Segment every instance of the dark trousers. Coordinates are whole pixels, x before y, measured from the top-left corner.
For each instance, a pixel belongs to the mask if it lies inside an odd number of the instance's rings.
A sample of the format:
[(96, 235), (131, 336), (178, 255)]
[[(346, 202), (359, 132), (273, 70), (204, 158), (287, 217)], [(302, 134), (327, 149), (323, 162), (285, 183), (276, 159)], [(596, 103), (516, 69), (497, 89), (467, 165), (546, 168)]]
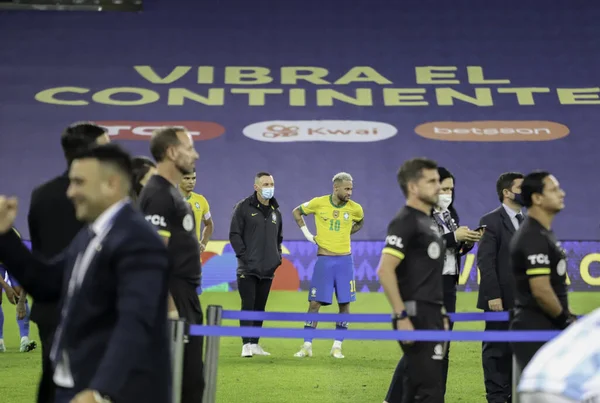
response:
[(56, 388), (52, 379), (53, 373), (52, 363), (49, 357), (53, 340), (54, 334), (58, 321), (58, 308), (56, 304), (46, 304), (33, 301), (31, 312), (31, 321), (35, 322), (37, 326), (42, 350), (42, 376), (39, 383), (37, 401), (39, 403), (51, 403), (55, 402)]
[[(182, 391), (181, 403), (202, 403), (205, 384), (203, 366), (203, 337), (199, 336), (189, 337), (184, 349)], [(199, 299), (196, 290), (196, 286), (178, 280), (171, 283), (170, 287), (170, 291), (178, 311), (180, 318), (185, 319), (188, 326), (192, 324), (203, 325), (203, 314)]]
[[(501, 403), (510, 402), (512, 393), (512, 351), (509, 342), (482, 342), (482, 362), (484, 379), (484, 383), (486, 391), (486, 398), (488, 403)], [(485, 331), (508, 330), (509, 326), (509, 322), (485, 322)], [(487, 309), (486, 312), (491, 312)]]
[[(237, 278), (238, 289), (241, 300), (241, 310), (248, 311), (259, 311), (264, 312), (266, 306), (272, 283), (272, 279), (261, 279), (255, 276), (249, 275), (238, 275)], [(240, 320), (240, 326), (247, 326), (262, 327), (264, 321), (250, 321)], [(254, 338), (242, 337), (243, 344), (251, 343), (252, 344), (258, 344), (260, 338)]]
[[(404, 357), (402, 357), (395, 370), (385, 401), (389, 403), (397, 402), (401, 402), (403, 390), (403, 375), (406, 368), (406, 362)], [(456, 292), (457, 276), (443, 275), (444, 299), (444, 305), (448, 313), (454, 313), (456, 310)], [(449, 353), (450, 343), (447, 341), (446, 353), (442, 362), (442, 390), (444, 397), (446, 392), (446, 386), (449, 367)], [(453, 329), (453, 322), (450, 322), (450, 329)]]
[[(539, 312), (528, 310), (523, 310), (517, 309), (509, 325), (510, 330), (530, 331), (537, 330), (550, 330), (554, 331), (559, 330), (545, 315)], [(515, 355), (519, 367), (523, 370), (537, 352), (546, 342), (520, 342), (518, 343), (511, 343), (511, 348)]]
[[(443, 388), (443, 377), (442, 364), (445, 351), (444, 342), (415, 342), (410, 345), (400, 344), (404, 354), (397, 367), (386, 399), (387, 403), (444, 403)], [(440, 306), (424, 303), (418, 305), (417, 317), (410, 318), (415, 329), (422, 330), (443, 330), (443, 320), (440, 310)]]

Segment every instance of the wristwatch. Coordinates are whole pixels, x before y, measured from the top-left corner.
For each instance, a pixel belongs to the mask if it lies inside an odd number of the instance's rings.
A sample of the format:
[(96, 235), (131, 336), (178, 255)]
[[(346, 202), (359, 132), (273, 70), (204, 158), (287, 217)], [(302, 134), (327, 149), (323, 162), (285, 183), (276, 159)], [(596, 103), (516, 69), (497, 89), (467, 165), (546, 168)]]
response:
[(395, 323), (396, 321), (404, 319), (408, 317), (408, 314), (406, 310), (404, 310), (400, 313), (393, 313), (391, 316), (391, 321)]

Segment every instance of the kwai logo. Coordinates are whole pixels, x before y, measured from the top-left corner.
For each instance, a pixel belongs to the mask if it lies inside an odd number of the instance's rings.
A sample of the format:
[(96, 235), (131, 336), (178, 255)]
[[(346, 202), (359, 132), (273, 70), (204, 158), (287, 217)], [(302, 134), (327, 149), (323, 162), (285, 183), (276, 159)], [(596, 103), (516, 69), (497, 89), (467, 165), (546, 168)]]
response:
[(384, 140), (392, 137), (397, 134), (397, 129), (393, 126), (386, 123), (370, 121), (319, 120), (307, 121), (285, 121), (269, 121), (254, 123), (244, 128), (242, 132), (245, 136), (254, 140), (266, 142), (290, 142), (313, 141), (340, 142), (371, 142)]
[(559, 139), (567, 136), (570, 132), (568, 127), (559, 123), (548, 121), (483, 121), (461, 122), (432, 122), (419, 125), (415, 128), (415, 132), (419, 135), (425, 138), (446, 141), (500, 142), (517, 141), (546, 141)]
[(144, 140), (148, 141), (154, 130), (167, 126), (172, 126), (185, 127), (192, 136), (194, 141), (200, 141), (212, 139), (220, 136), (225, 132), (225, 128), (218, 123), (201, 121), (180, 121), (160, 122), (138, 121), (98, 121), (94, 123), (107, 128), (109, 137), (120, 140)]

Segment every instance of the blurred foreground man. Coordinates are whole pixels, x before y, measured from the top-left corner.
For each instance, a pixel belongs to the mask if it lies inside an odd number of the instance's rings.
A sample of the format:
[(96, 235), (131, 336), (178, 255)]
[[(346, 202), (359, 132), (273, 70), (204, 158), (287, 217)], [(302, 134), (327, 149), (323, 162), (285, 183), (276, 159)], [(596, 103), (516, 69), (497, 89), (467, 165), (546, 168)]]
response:
[(519, 381), (518, 390), (521, 403), (577, 403), (581, 402), (592, 403), (600, 402), (600, 308), (596, 310), (575, 322), (558, 336), (544, 345), (536, 354), (524, 370)]
[(74, 202), (77, 219), (86, 224), (66, 249), (52, 260), (44, 260), (30, 253), (11, 229), (17, 213), (17, 199), (0, 196), (0, 257), (11, 274), (39, 301), (59, 304), (60, 317), (50, 351), (51, 368), (49, 375), (56, 387), (54, 403), (132, 402), (164, 403), (170, 400), (170, 366), (166, 311), (168, 256), (165, 246), (140, 213), (130, 205), (128, 196), (131, 190), (131, 159), (119, 146), (105, 145), (86, 150), (75, 157), (69, 172), (70, 184), (66, 195)]

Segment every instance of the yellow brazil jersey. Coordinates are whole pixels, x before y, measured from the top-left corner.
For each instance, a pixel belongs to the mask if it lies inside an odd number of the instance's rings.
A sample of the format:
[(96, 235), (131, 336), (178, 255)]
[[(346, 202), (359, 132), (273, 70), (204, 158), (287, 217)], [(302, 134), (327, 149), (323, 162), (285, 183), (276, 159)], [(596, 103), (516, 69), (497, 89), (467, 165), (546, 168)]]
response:
[(301, 212), (306, 215), (314, 214), (316, 230), (315, 242), (321, 247), (331, 252), (339, 254), (349, 254), (351, 250), (350, 235), (354, 222), (359, 222), (365, 217), (361, 205), (351, 200), (338, 206), (334, 205), (331, 194), (314, 198), (300, 206)]
[(194, 214), (196, 225), (196, 234), (199, 241), (201, 238), (201, 225), (203, 220), (207, 220), (211, 217), (209, 204), (204, 196), (201, 195), (194, 192), (191, 192), (189, 197), (186, 200), (190, 205)]

